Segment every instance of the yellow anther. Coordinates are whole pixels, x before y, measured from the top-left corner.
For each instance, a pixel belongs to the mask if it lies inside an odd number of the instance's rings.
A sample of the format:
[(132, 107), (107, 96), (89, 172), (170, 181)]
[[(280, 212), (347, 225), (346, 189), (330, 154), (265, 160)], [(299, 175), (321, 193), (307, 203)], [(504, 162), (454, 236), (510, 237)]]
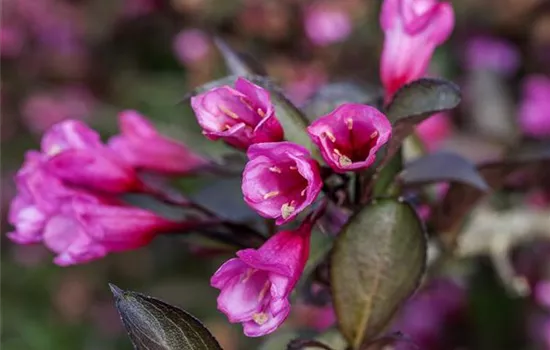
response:
[(238, 120), (240, 119), (238, 115), (234, 112), (230, 110), (226, 107), (222, 105), (223, 106), (219, 106), (219, 108), (222, 112), (228, 116), (233, 119)]
[(262, 313), (257, 313), (253, 314), (253, 318), (254, 322), (261, 326), (261, 325), (265, 324), (268, 320), (268, 316), (266, 313), (260, 312)]
[(292, 201), (291, 203), (287, 203), (283, 204), (281, 208), (281, 212), (283, 219), (287, 219), (295, 210), (296, 209), (293, 205), (292, 207)]
[(331, 142), (335, 142), (336, 140), (335, 136), (334, 135), (331, 131), (325, 131), (324, 134), (329, 138)]
[(269, 168), (269, 171), (276, 173), (280, 173), (282, 172), (280, 168), (276, 166), (273, 166)]
[(265, 194), (264, 193), (263, 199), (268, 199), (276, 196), (280, 194), (280, 192), (278, 191), (273, 191), (269, 192)]
[(349, 130), (352, 130), (353, 128), (353, 122), (352, 118), (348, 118), (346, 119), (346, 123), (347, 125)]
[(261, 109), (259, 108), (258, 107), (257, 112), (263, 119), (266, 115), (265, 112)]
[(374, 131), (370, 136), (371, 139), (373, 139), (377, 137), (378, 136), (378, 132), (376, 131)]
[(348, 166), (352, 164), (352, 162), (350, 158), (342, 154), (339, 150), (335, 148), (333, 151), (335, 156), (338, 157), (338, 161), (341, 166)]
[(289, 169), (292, 170), (297, 170), (297, 167), (295, 166), (290, 166)]
[(225, 124), (224, 127), (224, 131), (231, 129), (231, 126), (227, 124)]
[(339, 164), (342, 166), (348, 166), (352, 164), (352, 162), (350, 158), (346, 156), (342, 155), (339, 158)]
[(63, 149), (62, 147), (57, 144), (55, 144), (51, 146), (46, 153), (50, 156), (54, 156), (60, 153)]
[(270, 281), (266, 281), (262, 289), (258, 295), (258, 301), (262, 301), (265, 296), (271, 285)]

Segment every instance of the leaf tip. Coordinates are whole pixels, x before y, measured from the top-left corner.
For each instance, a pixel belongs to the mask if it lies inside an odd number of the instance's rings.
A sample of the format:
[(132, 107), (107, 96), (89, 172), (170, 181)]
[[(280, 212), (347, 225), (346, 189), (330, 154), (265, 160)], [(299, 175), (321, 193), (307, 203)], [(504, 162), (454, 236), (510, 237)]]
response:
[(117, 286), (111, 283), (108, 283), (109, 287), (115, 298), (118, 298), (116, 299), (123, 297), (124, 293), (124, 291)]

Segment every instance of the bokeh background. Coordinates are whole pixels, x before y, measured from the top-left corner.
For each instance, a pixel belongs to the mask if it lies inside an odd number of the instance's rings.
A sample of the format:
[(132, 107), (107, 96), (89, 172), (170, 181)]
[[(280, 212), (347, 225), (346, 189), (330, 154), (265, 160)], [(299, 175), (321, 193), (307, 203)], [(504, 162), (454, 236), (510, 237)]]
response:
[[(209, 35), (217, 33), (235, 47), (253, 54), (282, 85), (291, 100), (301, 105), (325, 82), (342, 80), (358, 82), (374, 93), (379, 91), (378, 64), (383, 37), (378, 20), (380, 1), (365, 0), (2, 0), (0, 31), (1, 82), (1, 183), (2, 233), (11, 230), (5, 219), (14, 189), (12, 178), (22, 161), (26, 149), (37, 148), (41, 133), (54, 123), (69, 118), (82, 119), (107, 136), (116, 133), (116, 113), (127, 108), (136, 109), (154, 120), (160, 129), (183, 140), (199, 153), (225, 151), (203, 139), (187, 104), (178, 103), (190, 89), (225, 74), (223, 63)], [(117, 255), (82, 266), (63, 268), (52, 265), (52, 256), (43, 246), (18, 246), (8, 241), (3, 233), (1, 265), (2, 293), (2, 348), (6, 350), (131, 349), (112, 302), (107, 283), (152, 295), (184, 308), (203, 320), (227, 350), (258, 348), (262, 340), (245, 339), (239, 325), (231, 325), (215, 309), (217, 292), (208, 285), (209, 278), (225, 257), (193, 254), (194, 247), (186, 237), (160, 237), (148, 248)], [(550, 2), (543, 0), (453, 0), (457, 22), (452, 38), (436, 51), (429, 74), (455, 81), (464, 90), (464, 101), (458, 110), (444, 117), (450, 122), (432, 147), (449, 147), (477, 162), (494, 158), (523, 136), (518, 121), (525, 79), (532, 74), (550, 75)], [(550, 349), (550, 314), (534, 296), (511, 296), (496, 275), (492, 262), (484, 255), (458, 260), (446, 278), (458, 282), (448, 290), (444, 281), (408, 307), (400, 322), (417, 332), (452, 335), (454, 345), (441, 349)], [(532, 287), (550, 275), (550, 243), (525, 240), (510, 254), (516, 267), (529, 276)], [(296, 306), (290, 320), (278, 335), (295, 326), (303, 329), (321, 327), (317, 321), (331, 318), (323, 310)], [(550, 200), (544, 194), (534, 191), (514, 200), (515, 206), (545, 206)], [(180, 186), (190, 193), (199, 189), (200, 179), (184, 179)], [(432, 310), (450, 310), (443, 315)]]

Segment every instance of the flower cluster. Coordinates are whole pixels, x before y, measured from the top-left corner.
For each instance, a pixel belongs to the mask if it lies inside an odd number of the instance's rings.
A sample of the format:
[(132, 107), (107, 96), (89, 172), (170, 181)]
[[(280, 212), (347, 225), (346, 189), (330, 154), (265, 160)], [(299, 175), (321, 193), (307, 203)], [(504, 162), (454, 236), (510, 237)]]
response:
[[(205, 136), (211, 139), (220, 139), (237, 148), (247, 150), (248, 160), (242, 175), (242, 190), (245, 202), (260, 215), (280, 225), (290, 222), (315, 201), (321, 191), (323, 184), (319, 163), (306, 148), (295, 143), (283, 140), (284, 135), (270, 99), (270, 92), (240, 77), (235, 84), (235, 89), (228, 86), (213, 89), (192, 98), (191, 103)], [(308, 256), (309, 244), (312, 223), (311, 219), (307, 219), (296, 231), (282, 231), (274, 235), (259, 250), (247, 249), (237, 252), (238, 258), (230, 259), (216, 272), (211, 281), (212, 285), (222, 291), (218, 299), (218, 308), (227, 315), (230, 321), (243, 323), (245, 334), (252, 336), (264, 335), (273, 331), (285, 320), (289, 312), (288, 296), (301, 275)], [(319, 148), (325, 162), (334, 172), (360, 171), (369, 167), (375, 160), (377, 151), (389, 140), (391, 133), (391, 124), (383, 114), (370, 105), (344, 104), (332, 112), (317, 119), (307, 130), (311, 139)]]
[(133, 249), (146, 245), (159, 233), (183, 228), (186, 224), (169, 220), (149, 211), (129, 205), (120, 199), (120, 195), (130, 192), (148, 192), (148, 186), (140, 179), (138, 170), (155, 172), (183, 174), (204, 164), (205, 160), (191, 153), (184, 145), (161, 136), (144, 118), (134, 111), (127, 111), (120, 114), (122, 134), (114, 137), (107, 146), (102, 143), (98, 134), (79, 121), (68, 120), (55, 125), (43, 136), (40, 151), (27, 151), (25, 162), (16, 176), (17, 195), (10, 206), (9, 221), (16, 229), (7, 236), (16, 243), (25, 244), (42, 242), (56, 254), (55, 263), (64, 266), (86, 262), (103, 257), (108, 253)]

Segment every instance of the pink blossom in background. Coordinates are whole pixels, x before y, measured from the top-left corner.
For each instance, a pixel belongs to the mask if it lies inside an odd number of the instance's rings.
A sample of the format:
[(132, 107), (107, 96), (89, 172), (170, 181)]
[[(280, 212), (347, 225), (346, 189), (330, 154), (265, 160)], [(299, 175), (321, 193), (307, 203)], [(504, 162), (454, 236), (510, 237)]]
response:
[(392, 128), (389, 119), (375, 108), (367, 105), (347, 103), (339, 106), (332, 112), (315, 120), (307, 129), (309, 136), (321, 151), (323, 158), (332, 169), (337, 172), (353, 171), (366, 168), (373, 164), (376, 158), (376, 152), (390, 139)]
[(352, 30), (352, 24), (350, 16), (346, 11), (336, 4), (319, 2), (311, 5), (305, 9), (304, 18), (304, 24), (306, 35), (312, 43), (318, 46), (325, 46), (345, 40), (350, 34)]
[(139, 186), (139, 182), (132, 168), (117, 157), (101, 143), (98, 134), (79, 121), (68, 120), (53, 126), (43, 137), (41, 147), (43, 152), (27, 151), (25, 162), (15, 177), (17, 193), (11, 203), (8, 220), (16, 229), (6, 235), (13, 241), (20, 244), (42, 243), (57, 255), (53, 262), (61, 266), (83, 263), (100, 258), (111, 252), (116, 252), (138, 248), (147, 244), (158, 234), (177, 228), (184, 230), (195, 224), (194, 222), (178, 223), (170, 221), (146, 210), (130, 206), (113, 197), (107, 197), (108, 192), (118, 193), (130, 190)]
[(535, 299), (539, 304), (547, 308), (550, 308), (550, 280), (541, 280), (536, 284), (534, 293)]
[[(460, 328), (467, 308), (467, 294), (465, 288), (450, 279), (437, 279), (431, 281), (410, 298), (398, 312), (391, 327), (391, 331), (400, 331), (415, 344), (418, 348), (426, 350), (445, 350), (456, 348), (459, 344), (451, 343), (454, 339), (448, 336), (456, 329)], [(409, 350), (409, 344), (404, 343), (396, 345), (396, 350)]]
[(84, 263), (101, 258), (111, 252), (119, 252), (136, 249), (145, 246), (158, 234), (181, 226), (149, 211), (135, 207), (128, 206), (118, 201), (94, 196), (83, 196), (73, 198), (67, 204), (67, 208), (49, 220), (44, 232), (44, 244), (57, 255), (54, 260), (57, 265), (64, 266)]
[(69, 86), (51, 91), (41, 91), (32, 94), (24, 101), (21, 112), (23, 118), (28, 128), (35, 133), (40, 134), (53, 125), (67, 119), (72, 119), (83, 120), (88, 118), (91, 114), (94, 108), (96, 101), (89, 91), (82, 87), (78, 86)]
[(452, 123), (448, 114), (444, 113), (439, 113), (432, 116), (420, 123), (416, 128), (417, 135), (418, 135), (426, 147), (428, 151), (432, 152), (438, 149), (445, 140), (452, 134), (453, 130)]
[(3, 24), (0, 28), (0, 57), (13, 58), (18, 56), (21, 52), (23, 48), (25, 43), (25, 39), (24, 34), (20, 29), (14, 26), (10, 26)]
[(386, 101), (390, 100), (394, 93), (405, 84), (423, 77), (426, 72), (435, 48), (448, 39), (454, 26), (454, 14), (451, 4), (434, 0), (384, 0), (380, 17), (380, 23), (385, 35), (380, 65), (381, 80), (386, 91)]
[(209, 38), (206, 33), (198, 29), (184, 29), (175, 36), (173, 43), (173, 49), (177, 59), (184, 65), (191, 65), (205, 58), (211, 50), (211, 43)]
[(222, 139), (227, 143), (237, 148), (245, 150), (252, 144), (262, 142), (274, 142), (283, 140), (283, 130), (275, 115), (275, 111), (270, 99), (269, 92), (261, 87), (254, 84), (243, 78), (239, 78), (235, 83), (235, 88), (224, 86), (212, 89), (206, 92), (191, 98), (191, 105), (205, 136), (212, 140)]
[(293, 103), (297, 105), (301, 105), (307, 101), (323, 84), (327, 82), (328, 79), (326, 71), (321, 66), (310, 64), (312, 65), (302, 65), (295, 67), (291, 80), (285, 83), (284, 88), (286, 94)]
[(123, 0), (122, 2), (121, 15), (126, 18), (134, 18), (144, 16), (154, 12), (157, 8), (156, 0)]
[(46, 169), (57, 177), (74, 186), (80, 186), (92, 190), (109, 193), (121, 193), (140, 190), (142, 185), (133, 167), (101, 142), (99, 135), (80, 121), (68, 120), (55, 125), (43, 135), (41, 146), (42, 152), (47, 159), (45, 163)]
[(517, 69), (520, 63), (520, 54), (517, 48), (511, 43), (503, 39), (484, 36), (480, 36), (469, 40), (466, 47), (465, 58), (465, 63), (470, 70), (491, 70), (504, 75), (509, 75), (514, 73)]
[(316, 199), (322, 189), (322, 181), (320, 176), (318, 163), (313, 159), (306, 148), (290, 142), (276, 142), (272, 143), (259, 143), (251, 146), (247, 153), (249, 160), (243, 172), (242, 189), (245, 202), (259, 214), (264, 217), (276, 219), (276, 224), (281, 225), (292, 220)]
[(524, 80), (522, 88), (522, 95), (518, 112), (519, 124), (525, 135), (535, 138), (546, 138), (550, 137), (550, 78), (542, 75), (531, 75)]
[(192, 152), (185, 144), (169, 138), (159, 133), (152, 124), (143, 116), (139, 112), (131, 110), (127, 110), (119, 113), (119, 123), (121, 134), (114, 137), (109, 140), (109, 147), (113, 150), (129, 164), (138, 169), (145, 170), (167, 174), (186, 174), (208, 163), (205, 159)]
[(274, 235), (258, 249), (245, 249), (237, 252), (237, 257), (229, 260), (221, 266), (211, 278), (211, 285), (221, 291), (217, 301), (219, 310), (226, 314), (231, 323), (242, 323), (245, 335), (252, 337), (256, 337), (272, 333), (284, 322), (290, 311), (289, 296), (301, 275), (309, 255), (309, 248), (312, 223), (306, 221), (300, 228), (294, 231), (281, 231)]

